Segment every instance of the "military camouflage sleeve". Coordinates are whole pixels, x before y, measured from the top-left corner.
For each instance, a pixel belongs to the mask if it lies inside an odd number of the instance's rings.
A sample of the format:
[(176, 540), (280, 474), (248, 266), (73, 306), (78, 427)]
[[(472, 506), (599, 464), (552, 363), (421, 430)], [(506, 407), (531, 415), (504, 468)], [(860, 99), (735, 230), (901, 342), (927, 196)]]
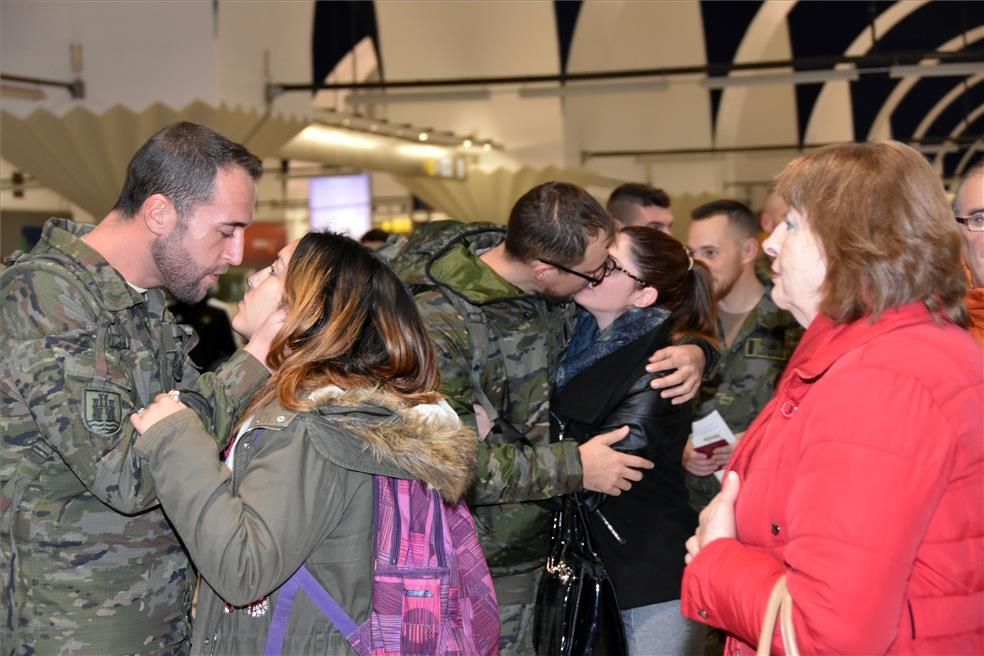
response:
[(494, 444), (486, 440), (481, 443), (478, 455), (476, 478), (469, 492), (468, 503), (474, 506), (544, 500), (558, 496), (583, 490), (583, 471), (577, 444), (573, 440), (569, 440), (538, 446), (515, 444)]
[[(127, 352), (109, 347), (100, 321), (89, 304), (67, 279), (41, 271), (31, 271), (8, 280), (0, 294), (0, 334), (4, 335), (5, 351), (0, 357), (0, 377), (18, 409), (5, 413), (3, 431), (14, 439), (32, 440), (38, 434), (59, 456), (93, 495), (120, 513), (135, 513), (156, 505), (156, 495), (152, 479), (131, 447), (137, 434), (127, 417), (141, 405), (132, 381), (133, 363), (126, 360)], [(225, 374), (199, 376), (189, 387), (200, 391), (220, 417), (221, 426), (231, 426), (231, 420), (222, 415), (230, 408), (238, 408), (243, 401), (239, 395), (258, 386), (267, 374), (261, 364), (243, 364), (240, 358)]]
[[(468, 502), (472, 505), (489, 505), (547, 499), (583, 489), (583, 472), (577, 445), (571, 441), (535, 446), (519, 435), (503, 436), (497, 430), (481, 441), (478, 457), (476, 479), (469, 493)], [(471, 340), (464, 322), (454, 308), (447, 303), (439, 292), (429, 292), (417, 296), (418, 306), (436, 350), (442, 381), (442, 392), (465, 424), (477, 429), (474, 406), (476, 401), (470, 370), (473, 359)], [(509, 439), (509, 443), (502, 443), (501, 436)]]
[(211, 417), (201, 417), (207, 420), (209, 431), (221, 448), (231, 439), (234, 427), (247, 407), (254, 393), (270, 375), (265, 366), (249, 353), (241, 349), (235, 353), (213, 373), (207, 373), (200, 376), (188, 388), (205, 397)]
[(714, 376), (722, 359), (722, 353), (719, 347), (705, 338), (693, 335), (685, 335), (676, 342), (676, 345), (694, 345), (699, 347), (705, 355), (705, 364), (702, 376), (702, 381), (708, 381)]

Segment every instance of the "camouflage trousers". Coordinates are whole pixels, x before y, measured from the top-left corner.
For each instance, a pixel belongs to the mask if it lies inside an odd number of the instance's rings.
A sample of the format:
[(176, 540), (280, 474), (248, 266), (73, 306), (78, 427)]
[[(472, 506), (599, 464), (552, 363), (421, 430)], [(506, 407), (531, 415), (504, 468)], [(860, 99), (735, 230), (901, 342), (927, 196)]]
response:
[(514, 575), (493, 578), (501, 619), (500, 648), (500, 656), (530, 656), (535, 653), (532, 640), (536, 592), (543, 568), (541, 567), (533, 571)]

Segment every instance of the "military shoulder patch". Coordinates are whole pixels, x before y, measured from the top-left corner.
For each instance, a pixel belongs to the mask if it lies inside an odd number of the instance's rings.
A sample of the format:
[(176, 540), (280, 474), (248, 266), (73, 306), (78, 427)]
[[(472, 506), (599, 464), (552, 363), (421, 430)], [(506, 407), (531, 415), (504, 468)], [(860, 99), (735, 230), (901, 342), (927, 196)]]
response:
[(116, 392), (98, 389), (84, 389), (84, 403), (83, 420), (86, 427), (90, 432), (104, 436), (113, 436), (120, 430), (122, 423), (122, 402), (121, 395)]

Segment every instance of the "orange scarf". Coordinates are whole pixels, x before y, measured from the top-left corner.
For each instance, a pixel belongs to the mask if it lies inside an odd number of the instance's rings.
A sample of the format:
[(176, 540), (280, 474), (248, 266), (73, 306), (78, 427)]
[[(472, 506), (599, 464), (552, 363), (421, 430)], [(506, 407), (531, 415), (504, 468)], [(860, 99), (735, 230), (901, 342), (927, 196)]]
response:
[(965, 264), (964, 266), (968, 280), (968, 292), (966, 296), (965, 301), (970, 317), (971, 324), (969, 328), (970, 333), (979, 344), (984, 346), (984, 287), (973, 288), (973, 281), (969, 267)]

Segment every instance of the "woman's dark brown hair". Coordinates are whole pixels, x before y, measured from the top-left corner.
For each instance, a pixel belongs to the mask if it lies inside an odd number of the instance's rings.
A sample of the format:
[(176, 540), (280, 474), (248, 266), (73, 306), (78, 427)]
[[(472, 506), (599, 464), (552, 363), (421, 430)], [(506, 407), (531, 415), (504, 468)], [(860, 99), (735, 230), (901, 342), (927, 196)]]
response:
[(777, 191), (791, 207), (806, 217), (809, 227), (817, 235), (826, 259), (827, 272), (821, 291), (820, 312), (843, 324), (870, 314), (874, 320), (884, 311), (919, 300), (938, 318), (941, 314), (963, 327), (969, 321), (963, 301), (967, 285), (961, 266), (961, 238), (940, 179), (921, 154), (910, 147), (892, 140), (878, 143), (838, 144), (824, 147), (791, 162), (777, 178)]
[(625, 227), (621, 232), (630, 240), (632, 258), (639, 273), (638, 277), (657, 290), (658, 294), (655, 305), (671, 311), (670, 322), (673, 340), (678, 342), (681, 337), (692, 336), (699, 337), (713, 344), (717, 344), (716, 311), (711, 291), (711, 278), (709, 270), (702, 263), (695, 261), (684, 245), (672, 237), (650, 227)]
[(409, 291), (389, 267), (352, 239), (334, 233), (309, 233), (300, 240), (289, 263), (284, 282), (283, 306), (287, 314), (284, 325), (272, 342), (266, 363), (275, 373), (254, 399), (244, 416), (248, 416), (275, 396), (284, 407), (293, 410), (309, 410), (312, 404), (304, 398), (307, 392), (332, 384), (342, 388), (375, 387), (397, 394), (409, 403), (432, 402), (437, 399), (440, 380), (434, 349)]

